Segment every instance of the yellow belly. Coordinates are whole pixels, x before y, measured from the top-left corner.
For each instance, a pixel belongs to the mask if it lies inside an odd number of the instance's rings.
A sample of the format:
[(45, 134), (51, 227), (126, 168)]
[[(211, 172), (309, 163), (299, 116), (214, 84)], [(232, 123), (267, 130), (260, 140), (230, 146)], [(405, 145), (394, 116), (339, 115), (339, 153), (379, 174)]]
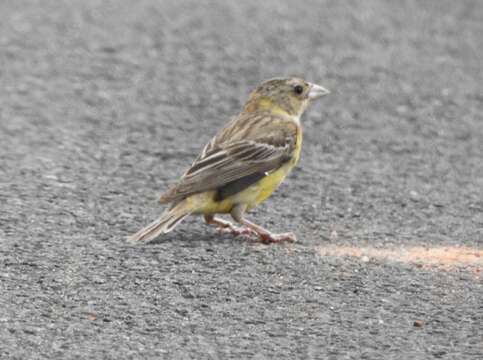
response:
[(258, 193), (252, 206), (249, 205), (249, 209), (261, 203), (271, 196), (272, 194), (279, 186), (294, 166), (295, 164), (294, 162), (290, 162), (283, 166), (279, 169), (268, 176), (259, 181), (255, 186), (258, 191)]
[(222, 213), (230, 213), (233, 207), (238, 204), (247, 204), (247, 209), (251, 209), (267, 199), (278, 187), (292, 168), (295, 165), (291, 162), (274, 172), (242, 191), (225, 199), (221, 202), (217, 202), (213, 200), (216, 192), (214, 191), (194, 195), (188, 198), (187, 201), (192, 203), (192, 207), (197, 209), (195, 213), (207, 214)]
[(238, 204), (246, 204), (248, 210), (256, 206), (266, 200), (279, 186), (298, 161), (300, 157), (301, 146), (302, 142), (302, 133), (300, 129), (297, 135), (296, 147), (293, 159), (280, 168), (244, 190), (219, 202), (213, 201), (216, 191), (211, 191), (191, 196), (186, 200), (191, 203), (191, 208), (196, 209), (193, 213), (205, 214), (226, 213), (230, 213), (233, 207)]

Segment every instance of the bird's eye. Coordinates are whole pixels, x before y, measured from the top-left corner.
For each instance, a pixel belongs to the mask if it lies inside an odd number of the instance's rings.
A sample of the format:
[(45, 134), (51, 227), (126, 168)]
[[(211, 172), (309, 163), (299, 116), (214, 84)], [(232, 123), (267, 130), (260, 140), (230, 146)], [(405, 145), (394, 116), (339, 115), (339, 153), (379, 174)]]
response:
[(294, 91), (296, 94), (300, 94), (299, 95), (303, 93), (304, 89), (303, 86), (299, 85), (297, 85), (294, 87)]

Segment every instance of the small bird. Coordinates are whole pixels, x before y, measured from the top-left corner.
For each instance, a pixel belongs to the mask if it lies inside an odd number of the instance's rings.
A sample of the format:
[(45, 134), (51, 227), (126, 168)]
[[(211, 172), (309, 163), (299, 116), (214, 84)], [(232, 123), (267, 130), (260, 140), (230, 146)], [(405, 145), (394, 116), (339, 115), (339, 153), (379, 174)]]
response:
[[(241, 113), (217, 133), (178, 182), (160, 197), (160, 203), (171, 205), (158, 219), (129, 237), (130, 241), (149, 241), (172, 230), (187, 216), (193, 214), (203, 215), (206, 223), (237, 235), (255, 235), (264, 243), (297, 240), (293, 233), (275, 234), (245, 219), (245, 213), (267, 199), (278, 187), (300, 158), (302, 138), (301, 116), (312, 101), (330, 93), (324, 87), (310, 83), (299, 78), (274, 78), (264, 82), (251, 93)], [(229, 214), (241, 227), (215, 216), (215, 214)]]

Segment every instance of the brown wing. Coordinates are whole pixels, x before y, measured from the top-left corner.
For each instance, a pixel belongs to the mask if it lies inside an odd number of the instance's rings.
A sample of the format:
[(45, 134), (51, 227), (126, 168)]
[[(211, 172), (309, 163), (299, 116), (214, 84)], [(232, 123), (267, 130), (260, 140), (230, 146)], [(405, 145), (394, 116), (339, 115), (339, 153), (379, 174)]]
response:
[[(265, 121), (266, 116), (252, 123), (244, 122), (245, 123), (234, 122), (224, 129), (209, 143), (200, 156), (180, 180), (178, 184), (162, 195), (160, 201), (164, 203), (180, 200), (193, 194), (217, 189), (240, 179), (259, 177), (254, 174), (263, 174), (277, 169), (292, 158), (297, 134), (297, 125), (282, 118), (274, 118), (270, 116), (269, 121)], [(236, 135), (230, 135), (234, 126), (239, 126)], [(239, 139), (239, 133), (244, 133), (244, 139)], [(235, 138), (234, 142), (229, 140)]]

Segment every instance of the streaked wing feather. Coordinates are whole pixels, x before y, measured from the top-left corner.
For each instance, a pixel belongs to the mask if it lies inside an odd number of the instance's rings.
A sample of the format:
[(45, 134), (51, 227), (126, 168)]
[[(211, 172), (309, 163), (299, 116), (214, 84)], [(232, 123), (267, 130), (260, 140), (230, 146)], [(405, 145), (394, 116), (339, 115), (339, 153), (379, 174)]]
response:
[(251, 175), (257, 173), (262, 173), (269, 172), (278, 168), (283, 164), (290, 159), (293, 151), (294, 138), (288, 137), (282, 147), (279, 137), (276, 142), (271, 139), (264, 139), (267, 141), (254, 140), (238, 141), (211, 148), (206, 152), (202, 158), (198, 159), (186, 173), (177, 185), (162, 196), (160, 200), (164, 202), (176, 201), (192, 194), (216, 189), (237, 180)]

